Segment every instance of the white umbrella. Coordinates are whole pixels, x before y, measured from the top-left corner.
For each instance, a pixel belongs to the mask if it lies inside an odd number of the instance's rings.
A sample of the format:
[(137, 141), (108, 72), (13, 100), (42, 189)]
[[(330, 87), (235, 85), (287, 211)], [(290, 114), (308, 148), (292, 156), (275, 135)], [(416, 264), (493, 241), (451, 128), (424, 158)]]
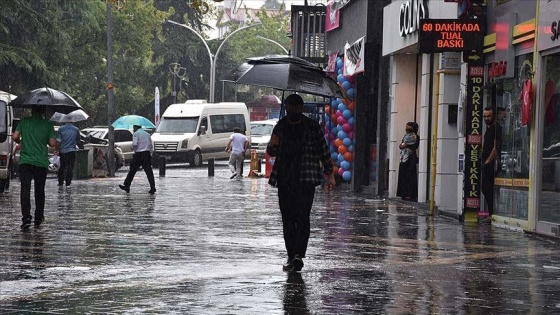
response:
[(56, 111), (50, 119), (50, 121), (59, 123), (72, 122), (70, 123), (87, 120), (89, 116), (82, 110), (77, 110), (73, 111), (68, 114), (64, 114)]

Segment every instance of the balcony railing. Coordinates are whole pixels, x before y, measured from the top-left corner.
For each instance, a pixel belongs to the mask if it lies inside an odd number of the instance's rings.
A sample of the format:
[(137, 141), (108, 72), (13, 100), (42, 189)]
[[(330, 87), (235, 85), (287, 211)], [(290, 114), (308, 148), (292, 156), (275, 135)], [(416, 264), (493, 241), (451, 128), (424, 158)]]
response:
[(317, 64), (325, 64), (328, 58), (326, 50), (325, 20), (326, 18), (326, 7), (322, 5), (315, 6), (291, 6), (291, 35), (293, 43), (292, 55), (298, 57), (302, 58)]

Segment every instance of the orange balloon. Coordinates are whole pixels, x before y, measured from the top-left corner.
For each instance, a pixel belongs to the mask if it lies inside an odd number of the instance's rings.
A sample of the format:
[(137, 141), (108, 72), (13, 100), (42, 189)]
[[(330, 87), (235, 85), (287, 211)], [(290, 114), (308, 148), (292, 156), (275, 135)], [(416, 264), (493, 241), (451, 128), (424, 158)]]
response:
[(324, 109), (325, 113), (329, 113), (330, 109), (330, 105), (325, 105)]
[(345, 98), (343, 98), (342, 101), (343, 104), (347, 106), (349, 105), (350, 100)]
[(335, 166), (333, 166), (333, 172), (334, 174), (338, 174), (338, 171), (339, 167)]
[(349, 162), (352, 162), (353, 160), (353, 153), (351, 152), (348, 152), (344, 153), (344, 159)]
[(337, 123), (337, 117), (335, 113), (334, 112), (331, 116), (331, 120), (333, 123)]
[(340, 154), (344, 154), (348, 152), (348, 150), (346, 146), (342, 144), (343, 145), (338, 146), (338, 153)]
[(335, 145), (338, 149), (341, 145), (342, 147), (342, 139), (338, 138), (335, 140)]
[(355, 103), (353, 101), (351, 102), (347, 105), (347, 106), (350, 111), (354, 111), (355, 107)]

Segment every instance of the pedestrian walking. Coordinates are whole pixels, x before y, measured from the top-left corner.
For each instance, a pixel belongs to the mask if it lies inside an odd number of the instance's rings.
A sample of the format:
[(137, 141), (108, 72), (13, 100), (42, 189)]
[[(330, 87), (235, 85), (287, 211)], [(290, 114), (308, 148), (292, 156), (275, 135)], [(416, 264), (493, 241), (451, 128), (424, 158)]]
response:
[(227, 144), (225, 150), (227, 152), (231, 152), (229, 161), (228, 165), (232, 173), (231, 179), (236, 178), (234, 177), (241, 178), (242, 176), (242, 169), (244, 161), (245, 156), (249, 145), (249, 141), (247, 137), (242, 133), (240, 128), (236, 127)]
[(402, 198), (404, 200), (417, 201), (418, 191), (418, 178), (417, 169), (418, 157), (416, 151), (419, 145), (418, 128), (418, 124), (415, 122), (408, 122), (405, 127), (405, 135), (399, 145), (400, 153), (400, 157), (397, 192), (397, 196)]
[(75, 162), (77, 147), (80, 141), (80, 130), (71, 123), (69, 122), (59, 128), (56, 134), (56, 141), (57, 141), (55, 154), (58, 154), (60, 158), (60, 164), (57, 175), (58, 182), (58, 186), (61, 187), (66, 183), (66, 187), (70, 187), (73, 177), (73, 170)]
[(149, 193), (152, 194), (156, 193), (155, 182), (151, 162), (152, 158), (151, 153), (153, 150), (153, 146), (150, 134), (143, 130), (140, 125), (133, 125), (133, 132), (132, 150), (134, 151), (133, 157), (130, 163), (130, 168), (125, 180), (124, 183), (119, 185), (120, 188), (128, 193), (130, 192), (130, 186), (136, 173), (141, 165), (146, 175), (150, 185)]
[[(49, 164), (47, 145), (55, 148), (56, 142), (54, 127), (49, 121), (44, 118), (45, 107), (38, 106), (32, 107), (32, 115), (21, 119), (15, 131), (12, 135), (12, 139), (17, 143), (21, 143), (21, 148), (19, 162), (19, 170), (21, 185), (20, 199), (22, 216), (22, 229), (28, 229), (33, 221), (36, 227), (40, 226), (44, 219), (45, 195), (45, 186)], [(30, 193), (32, 180), (34, 184), (35, 210), (34, 219), (31, 215), (31, 206)]]
[(269, 184), (278, 188), (278, 197), (283, 226), (283, 234), (287, 255), (287, 262), (283, 267), (283, 271), (300, 271), (303, 267), (310, 234), (310, 215), (316, 186), (320, 185), (323, 180), (323, 173), (327, 178), (327, 185), (329, 190), (333, 189), (335, 182), (331, 157), (322, 129), (318, 122), (303, 115), (303, 100), (298, 94), (291, 94), (285, 100), (287, 116), (279, 120), (272, 133), (270, 141), (267, 147), (267, 153), (276, 159), (269, 179)]
[(481, 162), (482, 162), (481, 186), (481, 190), (485, 200), (488, 219), (493, 215), (494, 207), (494, 182), (496, 170), (496, 162), (500, 155), (502, 139), (502, 128), (495, 118), (493, 107), (486, 107), (483, 111), (483, 118), (486, 125), (486, 130), (484, 134), (483, 143)]

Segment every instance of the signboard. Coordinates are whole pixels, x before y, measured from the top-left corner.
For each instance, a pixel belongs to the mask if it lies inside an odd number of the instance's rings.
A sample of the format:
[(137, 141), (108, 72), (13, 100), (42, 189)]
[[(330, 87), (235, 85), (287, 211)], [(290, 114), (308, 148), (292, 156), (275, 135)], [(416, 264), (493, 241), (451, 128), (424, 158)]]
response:
[(478, 212), (481, 200), (480, 195), (481, 172), (480, 167), (480, 154), (482, 150), (482, 113), (483, 107), (482, 100), (483, 96), (484, 74), (484, 65), (482, 61), (473, 62), (468, 64), (467, 85), (466, 92), (467, 96), (466, 101), (466, 120), (465, 143), (464, 182), (464, 207), (465, 211), (473, 211)]
[(484, 24), (482, 19), (423, 19), (420, 23), (419, 38), (418, 45), (420, 53), (438, 53), (452, 51), (478, 51), (482, 50), (485, 31), (484, 30)]
[(354, 75), (358, 73), (364, 72), (364, 59), (365, 37), (362, 37), (352, 44), (351, 45), (347, 43), (345, 46), (344, 64), (343, 73), (344, 76), (350, 76)]

